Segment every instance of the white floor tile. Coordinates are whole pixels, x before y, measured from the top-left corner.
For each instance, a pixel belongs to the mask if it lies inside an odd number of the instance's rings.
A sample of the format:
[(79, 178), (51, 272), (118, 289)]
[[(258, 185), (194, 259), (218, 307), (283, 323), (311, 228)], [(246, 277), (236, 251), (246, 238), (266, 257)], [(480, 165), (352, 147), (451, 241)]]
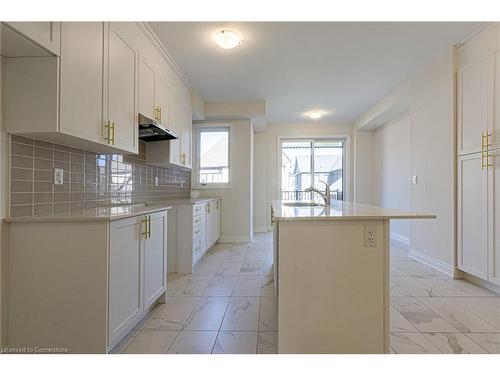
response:
[(485, 349), (469, 338), (461, 333), (424, 333), (423, 335), (437, 347), (442, 353), (447, 354), (484, 354), (488, 352)]
[(259, 313), (260, 305), (259, 307), (260, 297), (232, 297), (229, 303), (222, 325), (221, 330), (236, 331), (258, 331)]
[(215, 344), (212, 354), (256, 354), (257, 348), (257, 332), (238, 332), (220, 331)]
[(218, 331), (225, 313), (229, 301), (229, 297), (201, 297), (196, 306), (186, 322), (183, 330), (195, 330)]
[(261, 295), (261, 287), (262, 281), (260, 277), (239, 277), (238, 279), (232, 295), (235, 296), (240, 296), (257, 297)]
[(177, 331), (182, 330), (184, 324), (190, 315), (200, 298), (201, 297), (168, 297), (166, 303), (155, 314), (143, 328), (147, 330), (172, 330)]
[(204, 296), (231, 296), (232, 293), (237, 281), (237, 278), (233, 276), (215, 276), (210, 283), (205, 291)]
[(440, 352), (429, 340), (420, 333), (391, 333), (390, 340), (390, 346), (396, 354), (439, 354)]
[(140, 331), (125, 348), (122, 353), (127, 354), (165, 354), (179, 333), (175, 331)]
[(216, 331), (181, 331), (171, 346), (168, 352), (170, 354), (210, 354), (213, 348), (218, 332)]
[(277, 332), (258, 332), (257, 351), (258, 354), (277, 354)]

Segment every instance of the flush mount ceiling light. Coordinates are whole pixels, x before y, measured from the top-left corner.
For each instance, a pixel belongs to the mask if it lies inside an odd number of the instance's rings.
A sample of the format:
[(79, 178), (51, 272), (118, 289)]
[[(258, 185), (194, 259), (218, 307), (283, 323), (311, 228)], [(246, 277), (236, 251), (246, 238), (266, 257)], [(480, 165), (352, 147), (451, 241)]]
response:
[(240, 44), (242, 39), (238, 32), (234, 30), (228, 29), (221, 29), (213, 32), (213, 39), (218, 46), (224, 49), (230, 49), (234, 48)]
[(315, 120), (320, 119), (323, 115), (324, 113), (321, 111), (312, 111), (307, 114), (310, 118), (311, 118)]

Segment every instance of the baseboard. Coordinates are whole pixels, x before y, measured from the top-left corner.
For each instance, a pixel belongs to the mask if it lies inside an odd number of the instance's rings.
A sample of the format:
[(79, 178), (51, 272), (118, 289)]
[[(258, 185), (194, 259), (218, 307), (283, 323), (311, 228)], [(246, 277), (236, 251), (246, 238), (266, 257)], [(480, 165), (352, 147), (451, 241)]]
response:
[(397, 241), (398, 242), (408, 247), (410, 246), (410, 238), (407, 236), (395, 232), (391, 232), (390, 235), (391, 240)]
[(433, 258), (416, 250), (410, 249), (408, 254), (409, 258), (424, 264), (451, 277), (455, 277), (455, 271), (456, 271), (455, 267), (439, 260)]
[(497, 285), (485, 280), (481, 279), (480, 278), (465, 272), (463, 272), (463, 278), (475, 284), (485, 288), (494, 293), (499, 294), (500, 294), (500, 286)]
[(248, 235), (221, 235), (221, 236), (218, 241), (219, 242), (223, 243), (242, 242), (250, 242), (250, 236)]
[(265, 227), (255, 227), (254, 230), (255, 233), (263, 233), (267, 232), (267, 228)]

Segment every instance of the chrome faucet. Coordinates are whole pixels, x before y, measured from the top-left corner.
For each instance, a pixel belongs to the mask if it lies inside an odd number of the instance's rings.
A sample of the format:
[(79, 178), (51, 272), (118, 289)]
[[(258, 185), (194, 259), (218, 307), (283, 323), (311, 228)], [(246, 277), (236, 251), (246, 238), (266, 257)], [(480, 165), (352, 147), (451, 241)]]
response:
[(326, 206), (330, 206), (330, 202), (331, 198), (330, 188), (328, 184), (323, 181), (318, 181), (325, 184), (325, 191), (324, 193), (320, 191), (320, 190), (313, 187), (312, 187), (305, 189), (305, 192), (315, 192), (319, 194), (324, 200), (325, 203), (323, 204)]

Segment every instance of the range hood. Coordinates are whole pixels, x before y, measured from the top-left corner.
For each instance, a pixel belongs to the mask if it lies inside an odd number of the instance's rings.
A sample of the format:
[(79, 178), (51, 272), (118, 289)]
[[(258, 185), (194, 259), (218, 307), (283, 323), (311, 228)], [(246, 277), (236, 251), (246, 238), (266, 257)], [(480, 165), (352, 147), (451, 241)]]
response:
[(139, 113), (139, 139), (145, 142), (151, 142), (178, 139), (177, 135), (154, 120), (147, 117)]

